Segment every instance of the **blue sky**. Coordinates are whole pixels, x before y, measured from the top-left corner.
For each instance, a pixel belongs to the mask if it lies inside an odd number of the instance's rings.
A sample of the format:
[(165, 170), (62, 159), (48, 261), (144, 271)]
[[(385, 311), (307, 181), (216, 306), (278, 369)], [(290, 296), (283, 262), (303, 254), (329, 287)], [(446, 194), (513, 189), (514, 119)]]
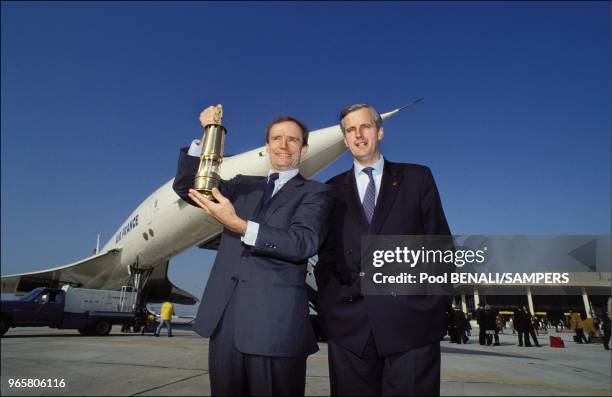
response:
[[(264, 125), (278, 114), (294, 114), (314, 130), (334, 124), (340, 108), (355, 102), (369, 102), (384, 113), (422, 96), (424, 101), (388, 122), (382, 152), (389, 160), (430, 165), (438, 184), (449, 223), (454, 234), (610, 234), (611, 197), (610, 84), (610, 2), (435, 2), (427, 3), (375, 2), (306, 3), (90, 2), (2, 2), (1, 174), (2, 178), (1, 259), (2, 274), (39, 270), (76, 261), (90, 254), (98, 232), (105, 242), (132, 211), (151, 192), (174, 175), (179, 147), (200, 134), (197, 116), (204, 105), (223, 103), (228, 153), (237, 153), (262, 145)], [(172, 259), (170, 277), (176, 284), (199, 296), (215, 253), (194, 248)], [(315, 179), (323, 181), (351, 166), (351, 157), (347, 154)]]

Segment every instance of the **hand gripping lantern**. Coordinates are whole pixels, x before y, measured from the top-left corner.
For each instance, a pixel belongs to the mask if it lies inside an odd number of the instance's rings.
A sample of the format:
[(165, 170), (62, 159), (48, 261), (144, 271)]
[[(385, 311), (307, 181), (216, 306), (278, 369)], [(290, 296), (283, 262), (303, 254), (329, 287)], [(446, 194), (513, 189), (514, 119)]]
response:
[(226, 128), (221, 125), (223, 111), (221, 106), (219, 105), (216, 110), (212, 123), (204, 126), (205, 136), (202, 146), (202, 152), (198, 169), (195, 179), (194, 188), (209, 200), (215, 201), (211, 192), (214, 187), (218, 187), (221, 179), (220, 174), (220, 166), (222, 162), (225, 136), (227, 132)]

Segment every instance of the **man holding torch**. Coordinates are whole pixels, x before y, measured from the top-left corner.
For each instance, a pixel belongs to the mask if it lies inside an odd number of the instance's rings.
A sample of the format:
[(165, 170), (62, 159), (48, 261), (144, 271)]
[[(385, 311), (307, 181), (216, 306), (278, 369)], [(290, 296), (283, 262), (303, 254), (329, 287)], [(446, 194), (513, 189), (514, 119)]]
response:
[[(267, 177), (239, 175), (211, 189), (212, 201), (193, 189), (203, 139), (194, 142), (190, 148), (181, 150), (178, 169), (173, 187), (177, 194), (190, 204), (198, 206), (224, 226), (217, 255), (202, 298), (195, 324), (196, 333), (209, 338), (209, 373), (212, 395), (305, 395), (306, 357), (319, 349), (309, 318), (309, 311), (305, 279), (308, 258), (316, 254), (325, 234), (325, 221), (331, 202), (328, 186), (300, 176), (298, 168), (301, 158), (307, 151), (308, 131), (304, 124), (292, 117), (283, 116), (273, 120), (266, 129), (266, 150), (269, 156), (270, 170)], [(220, 122), (221, 105), (207, 107), (199, 116), (203, 127)]]

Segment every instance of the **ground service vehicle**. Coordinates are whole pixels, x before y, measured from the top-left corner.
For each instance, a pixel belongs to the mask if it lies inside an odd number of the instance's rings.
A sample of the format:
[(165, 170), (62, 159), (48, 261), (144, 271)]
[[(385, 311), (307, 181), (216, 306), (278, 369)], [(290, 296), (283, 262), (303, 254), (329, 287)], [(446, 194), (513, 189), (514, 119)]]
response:
[(114, 324), (120, 324), (124, 326), (134, 326), (137, 319), (134, 309), (135, 292), (76, 288), (64, 285), (61, 289), (41, 287), (36, 288), (18, 300), (5, 300), (1, 301), (0, 326), (0, 336), (4, 334), (10, 327), (35, 326), (47, 326), (52, 328), (69, 329), (78, 329), (82, 335), (107, 335)]

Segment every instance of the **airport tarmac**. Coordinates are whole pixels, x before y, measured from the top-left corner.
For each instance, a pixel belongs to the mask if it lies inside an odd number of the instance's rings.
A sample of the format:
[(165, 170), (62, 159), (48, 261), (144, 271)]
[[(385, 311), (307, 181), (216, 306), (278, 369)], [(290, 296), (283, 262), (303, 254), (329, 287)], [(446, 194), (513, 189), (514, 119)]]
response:
[[(18, 328), (9, 330), (1, 341), (1, 395), (6, 396), (46, 395), (175, 396), (210, 395), (208, 373), (208, 340), (200, 337), (188, 329), (176, 329), (173, 338), (165, 337), (165, 329), (158, 339), (150, 335), (122, 334), (116, 326), (108, 337), (85, 337), (72, 330), (58, 330), (46, 328)], [(441, 395), (612, 395), (611, 378), (611, 354), (600, 344), (578, 345), (572, 341), (572, 333), (553, 333), (549, 335), (561, 336), (565, 342), (566, 348), (552, 348), (548, 346), (548, 335), (538, 336), (543, 347), (518, 347), (516, 335), (500, 335), (501, 346), (479, 346), (475, 331), (468, 345), (450, 344), (447, 338), (442, 343), (442, 372)], [(320, 351), (308, 358), (306, 395), (329, 395), (329, 385), (326, 343), (320, 343)], [(33, 387), (34, 383), (40, 384), (43, 379), (54, 387)], [(15, 387), (16, 378), (26, 382), (26, 387)], [(34, 379), (30, 383), (32, 387), (27, 387), (27, 379)]]

